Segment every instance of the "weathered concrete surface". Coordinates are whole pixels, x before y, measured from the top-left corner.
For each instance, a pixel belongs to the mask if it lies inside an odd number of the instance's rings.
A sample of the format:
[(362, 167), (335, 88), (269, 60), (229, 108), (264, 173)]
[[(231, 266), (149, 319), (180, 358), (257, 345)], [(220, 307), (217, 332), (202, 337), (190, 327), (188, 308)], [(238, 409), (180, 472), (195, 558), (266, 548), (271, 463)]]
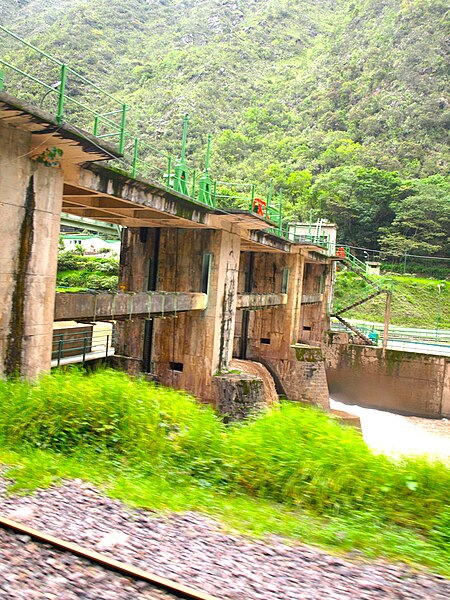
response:
[(270, 294), (261, 294), (239, 293), (237, 297), (237, 309), (242, 309), (246, 308), (251, 309), (259, 309), (272, 306), (284, 305), (287, 304), (287, 294), (278, 294), (274, 293)]
[[(241, 358), (245, 357), (262, 363), (269, 369), (278, 383), (279, 391), (292, 400), (297, 400), (321, 406), (325, 409), (329, 409), (329, 396), (325, 373), (324, 358), (319, 348), (307, 346), (315, 358), (299, 356), (293, 346), (302, 338), (303, 332), (302, 326), (305, 321), (304, 312), (310, 308), (301, 305), (304, 287), (311, 293), (321, 293), (321, 302), (313, 306), (313, 312), (307, 317), (314, 320), (308, 337), (322, 335), (324, 314), (326, 323), (327, 280), (332, 272), (323, 264), (308, 266), (309, 254), (305, 253), (289, 254), (250, 253), (244, 252), (241, 258), (239, 289), (240, 293), (254, 297), (286, 296), (286, 302), (257, 311), (255, 305), (247, 314), (247, 322), (242, 310), (237, 315), (234, 345), (234, 355)], [(313, 281), (305, 280), (306, 270)]]
[(303, 276), (302, 297), (302, 306), (298, 340), (303, 343), (320, 343), (323, 339), (324, 335), (328, 328), (327, 305), (332, 285), (334, 265), (312, 260), (305, 260)]
[(217, 410), (223, 416), (225, 421), (228, 422), (246, 419), (262, 411), (266, 406), (264, 385), (262, 379), (246, 373), (227, 373), (229, 374), (216, 375), (213, 380), (217, 390)]
[(41, 108), (22, 100), (18, 99), (3, 91), (0, 95), (0, 120), (5, 124), (11, 124), (13, 128), (31, 133), (30, 157), (34, 158), (48, 148), (57, 147), (63, 151), (62, 162), (69, 162), (73, 164), (106, 159), (119, 156), (117, 148), (104, 139), (96, 138), (86, 131), (81, 131), (67, 122), (59, 123), (55, 117)]
[[(218, 371), (226, 371), (232, 356), (232, 345), (236, 307), (238, 268), (240, 249), (240, 237), (225, 231), (194, 232), (178, 230), (178, 243), (173, 243), (173, 237), (169, 236), (163, 251), (166, 260), (160, 266), (160, 275), (166, 290), (171, 281), (174, 287), (186, 286), (192, 277), (200, 284), (202, 256), (206, 252), (211, 254), (211, 264), (208, 297), (208, 307), (201, 315), (189, 314), (181, 315), (175, 320), (157, 321), (155, 334), (160, 341), (155, 351), (156, 372), (160, 380), (167, 384), (186, 389), (202, 399), (215, 403), (216, 388), (212, 384), (212, 375)], [(183, 372), (171, 368), (174, 362), (183, 365)], [(184, 252), (176, 254), (176, 248), (183, 248)]]
[(61, 169), (39, 164), (30, 159), (31, 132), (21, 131), (0, 121), (0, 236), (2, 240), (2, 251), (0, 257), (0, 374), (10, 375), (17, 374), (34, 378), (41, 370), (50, 370), (52, 340), (52, 329), (57, 256), (59, 233), (59, 219), (61, 208), (63, 179)]
[(205, 310), (207, 303), (207, 295), (203, 293), (179, 292), (130, 292), (126, 293), (118, 292), (102, 292), (98, 293), (57, 293), (55, 305), (55, 321), (80, 320), (109, 320), (139, 317), (144, 318), (158, 317), (177, 314), (181, 312), (196, 310)]
[(388, 410), (402, 414), (438, 418), (450, 415), (450, 362), (448, 357), (393, 350), (387, 350), (384, 355), (381, 348), (341, 343), (342, 336), (332, 336), (333, 342), (327, 352), (327, 373), (331, 396), (335, 399), (367, 407)]
[[(86, 319), (126, 318), (118, 326), (118, 358), (134, 372), (152, 372), (164, 383), (189, 390), (204, 400), (216, 402), (216, 387), (211, 380), (215, 373), (227, 371), (231, 359), (235, 324), (241, 251), (258, 253), (261, 267), (269, 266), (273, 271), (261, 272), (251, 296), (241, 299), (241, 313), (267, 305), (263, 325), (254, 323), (254, 338), (258, 341), (258, 329), (268, 327), (273, 351), (280, 349), (289, 356), (291, 343), (298, 341), (298, 325), (301, 314), (302, 259), (291, 243), (267, 231), (267, 222), (249, 211), (225, 211), (206, 206), (151, 182), (132, 178), (101, 165), (86, 164), (117, 154), (108, 151), (108, 145), (65, 124), (59, 125), (41, 111), (0, 94), (1, 219), (0, 226), (5, 250), (0, 258), (0, 373), (18, 373), (31, 377), (50, 368), (57, 246), (61, 208), (72, 214), (121, 224), (125, 227), (120, 280), (122, 292), (136, 292), (135, 296), (98, 294), (94, 297), (58, 297), (57, 319)], [(46, 152), (55, 146), (63, 151), (59, 166), (46, 166)], [(303, 246), (305, 260), (322, 261), (319, 249)], [(289, 290), (284, 276), (287, 268), (289, 272)], [(209, 304), (204, 304), (206, 291)]]
[(285, 394), (289, 399), (303, 402), (314, 405), (319, 406), (325, 410), (329, 410), (329, 392), (325, 367), (324, 357), (321, 348), (304, 345), (295, 345), (291, 350), (291, 358), (280, 358), (273, 357), (268, 361), (276, 376), (282, 383)]
[(230, 364), (231, 371), (237, 370), (252, 376), (258, 377), (263, 381), (264, 389), (264, 401), (267, 407), (278, 403), (279, 399), (275, 384), (272, 376), (263, 364), (253, 361), (233, 359)]
[(444, 374), (442, 395), (441, 412), (442, 416), (445, 417), (450, 418), (450, 360), (445, 360), (445, 370)]
[(319, 293), (309, 293), (307, 294), (303, 294), (302, 297), (302, 304), (315, 304), (322, 303), (323, 299), (323, 294)]
[[(154, 319), (151, 370), (162, 383), (187, 390), (203, 400), (216, 403), (216, 389), (212, 381), (213, 373), (227, 370), (232, 354), (232, 344), (236, 306), (240, 239), (238, 235), (227, 231), (164, 228), (158, 234), (150, 229), (144, 236), (141, 230), (130, 228), (124, 232), (120, 282), (126, 289), (139, 291), (147, 287), (150, 261), (157, 261), (157, 275), (154, 283), (158, 289), (191, 293), (201, 290), (204, 261), (209, 255), (210, 261), (207, 308), (203, 311), (178, 314), (176, 318)], [(134, 360), (130, 364), (142, 371), (145, 339), (145, 320), (136, 320), (119, 324), (117, 353)]]
[[(66, 185), (73, 189), (73, 193), (65, 194), (64, 210), (73, 214), (114, 222), (131, 227), (145, 226), (150, 227), (211, 226), (210, 220), (214, 211), (209, 207), (189, 199), (172, 191), (168, 191), (163, 187), (138, 178), (134, 179), (109, 169), (103, 165), (92, 164), (83, 168), (77, 167), (67, 172)], [(76, 190), (81, 189), (78, 196)]]

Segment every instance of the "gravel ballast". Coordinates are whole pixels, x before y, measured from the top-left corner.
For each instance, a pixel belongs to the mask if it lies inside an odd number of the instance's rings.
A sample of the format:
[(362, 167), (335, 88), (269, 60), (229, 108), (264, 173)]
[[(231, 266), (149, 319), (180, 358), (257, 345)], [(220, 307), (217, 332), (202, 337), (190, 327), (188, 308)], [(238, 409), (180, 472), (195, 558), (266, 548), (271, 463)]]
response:
[(49, 600), (78, 600), (82, 598), (89, 600), (107, 600), (120, 598), (124, 600), (134, 600), (139, 597), (145, 600), (174, 600), (173, 596), (165, 594), (142, 581), (135, 581), (70, 554), (59, 551), (46, 544), (35, 542), (27, 535), (19, 535), (9, 531), (0, 529), (0, 598), (31, 600), (45, 598)]
[[(30, 496), (9, 496), (5, 494), (7, 480), (0, 478), (0, 514), (11, 519), (175, 581), (225, 599), (244, 600), (335, 600), (339, 599), (368, 600), (384, 598), (411, 600), (450, 600), (450, 580), (424, 571), (416, 572), (404, 565), (381, 562), (363, 563), (331, 555), (321, 550), (298, 544), (288, 544), (278, 537), (264, 542), (226, 533), (218, 522), (194, 512), (166, 516), (153, 512), (128, 508), (121, 502), (107, 498), (92, 486), (78, 480), (66, 482), (61, 486), (38, 491)], [(11, 543), (11, 533), (0, 531), (0, 580), (7, 573), (6, 585), (14, 586), (19, 580), (24, 589), (32, 589), (34, 595), (17, 595), (0, 586), (0, 598), (101, 598), (116, 599), (166, 597), (149, 595), (153, 591), (130, 588), (134, 584), (120, 575), (107, 573), (98, 567), (84, 566), (82, 559), (59, 557), (54, 549), (38, 550), (34, 542), (15, 539)], [(68, 560), (84, 583), (72, 581), (67, 589), (61, 580), (69, 576), (60, 569), (55, 571), (52, 561)], [(98, 568), (103, 573), (100, 584), (89, 572)], [(62, 592), (52, 590), (52, 585), (61, 586)], [(43, 563), (47, 574), (42, 578)]]

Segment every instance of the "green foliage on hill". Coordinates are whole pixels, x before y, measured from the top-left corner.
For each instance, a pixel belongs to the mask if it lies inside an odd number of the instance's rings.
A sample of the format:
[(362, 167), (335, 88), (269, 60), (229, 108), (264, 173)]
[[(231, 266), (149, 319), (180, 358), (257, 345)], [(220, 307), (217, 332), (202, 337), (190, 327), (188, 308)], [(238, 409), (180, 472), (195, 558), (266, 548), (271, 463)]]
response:
[(7, 477), (18, 477), (24, 487), (50, 482), (57, 477), (80, 476), (102, 483), (110, 493), (147, 508), (166, 506), (216, 511), (239, 518), (251, 529), (263, 517), (262, 532), (280, 531), (348, 549), (355, 545), (368, 553), (381, 553), (431, 565), (448, 574), (448, 491), (450, 484), (450, 471), (447, 466), (420, 458), (391, 459), (371, 452), (355, 429), (342, 426), (319, 410), (288, 402), (248, 422), (226, 427), (210, 407), (202, 406), (186, 394), (111, 371), (101, 371), (89, 376), (78, 371), (52, 373), (33, 383), (18, 380), (0, 381), (0, 457), (8, 456), (20, 464)]
[(57, 286), (64, 288), (70, 287), (75, 291), (81, 291), (85, 289), (104, 290), (116, 290), (118, 285), (119, 260), (112, 258), (105, 258), (84, 256), (78, 252), (70, 251), (59, 252), (58, 261)]
[[(4, 23), (39, 46), (62, 59), (130, 104), (130, 128), (147, 141), (175, 154), (179, 153), (182, 114), (191, 114), (188, 159), (200, 169), (203, 164), (207, 132), (214, 134), (212, 176), (224, 179), (270, 182), (285, 190), (285, 219), (298, 219), (322, 216), (339, 223), (343, 242), (383, 249), (393, 255), (409, 252), (450, 256), (450, 185), (445, 178), (449, 169), (448, 132), (450, 105), (448, 94), (448, 63), (445, 43), (450, 21), (446, 0), (306, 0), (300, 5), (292, 0), (156, 0), (150, 3), (103, 0), (94, 3), (83, 0), (26, 1), (0, 0)], [(30, 61), (29, 51), (22, 60)]]
[[(450, 281), (426, 279), (404, 276), (387, 276), (386, 283), (392, 285), (391, 324), (408, 327), (435, 328), (437, 324), (440, 329), (450, 329)], [(334, 301), (336, 306), (350, 305), (352, 301), (369, 294), (371, 290), (364, 281), (355, 274), (350, 272), (341, 272), (337, 276)], [(380, 323), (384, 322), (385, 302), (385, 295), (383, 294), (351, 310), (343, 315), (346, 318), (363, 320)]]

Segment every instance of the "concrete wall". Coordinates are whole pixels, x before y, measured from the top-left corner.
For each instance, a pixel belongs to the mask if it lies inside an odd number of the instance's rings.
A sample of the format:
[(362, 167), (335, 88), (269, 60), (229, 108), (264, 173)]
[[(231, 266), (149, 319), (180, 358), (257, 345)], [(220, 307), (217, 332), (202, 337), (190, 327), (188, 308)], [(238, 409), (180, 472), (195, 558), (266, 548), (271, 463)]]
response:
[(387, 350), (384, 356), (382, 349), (345, 343), (344, 335), (332, 336), (332, 343), (327, 352), (327, 372), (330, 391), (333, 398), (350, 403), (356, 403), (363, 406), (387, 410), (403, 414), (437, 418), (450, 416), (450, 361), (448, 357), (392, 350)]
[[(273, 375), (282, 393), (292, 400), (298, 400), (329, 408), (329, 397), (325, 371), (324, 358), (320, 348), (309, 346), (302, 347), (308, 352), (299, 351), (296, 346), (302, 331), (301, 325), (305, 308), (301, 303), (303, 290), (307, 284), (309, 290), (314, 291), (316, 283), (305, 278), (305, 257), (300, 253), (287, 255), (263, 253), (242, 253), (239, 286), (239, 292), (250, 291), (256, 294), (279, 294), (283, 291), (287, 292), (287, 299), (285, 304), (274, 307), (248, 311), (246, 318), (244, 311), (238, 311), (234, 343), (235, 356), (261, 362)], [(316, 310), (318, 320), (322, 318), (323, 306), (326, 301), (325, 297)], [(288, 269), (287, 289), (282, 291), (284, 269)], [(317, 273), (317, 289), (320, 284), (319, 279), (324, 269), (320, 264)], [(322, 332), (323, 324), (317, 323), (318, 330)], [(248, 332), (244, 324), (248, 317)], [(313, 269), (309, 269), (310, 273), (315, 271), (316, 264)]]
[(318, 343), (322, 341), (325, 332), (328, 328), (327, 307), (328, 293), (329, 295), (331, 284), (331, 266), (326, 264), (309, 261), (305, 261), (303, 272), (302, 299), (300, 326), (298, 334), (298, 341), (302, 343)]
[(41, 371), (50, 369), (52, 343), (52, 330), (60, 215), (62, 200), (63, 177), (60, 169), (39, 164), (29, 158), (31, 143), (31, 133), (0, 124), (0, 238), (2, 242), (2, 250), (0, 254), (0, 375), (19, 374), (28, 377), (34, 377)]
[[(153, 330), (152, 371), (163, 384), (187, 390), (203, 400), (216, 403), (216, 390), (211, 378), (216, 372), (226, 370), (232, 357), (232, 343), (236, 309), (238, 273), (240, 249), (240, 238), (235, 234), (222, 230), (161, 229), (157, 254), (157, 289), (161, 291), (196, 292), (201, 291), (204, 257), (210, 253), (211, 261), (208, 295), (208, 304), (206, 310), (177, 315), (173, 317), (153, 319)], [(148, 230), (144, 236), (140, 230), (129, 229), (124, 232), (122, 248), (120, 285), (128, 290), (139, 291), (146, 288), (149, 261), (155, 254), (156, 230)], [(119, 324), (119, 340), (118, 353), (134, 360), (135, 370), (142, 370), (143, 366), (145, 320), (134, 320)]]

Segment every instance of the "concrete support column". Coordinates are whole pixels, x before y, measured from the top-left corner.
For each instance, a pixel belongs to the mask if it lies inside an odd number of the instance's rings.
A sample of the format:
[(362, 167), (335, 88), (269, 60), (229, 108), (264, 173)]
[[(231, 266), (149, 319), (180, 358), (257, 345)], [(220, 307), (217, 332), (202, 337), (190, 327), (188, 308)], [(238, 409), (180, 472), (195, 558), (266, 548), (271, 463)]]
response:
[(450, 359), (444, 358), (443, 379), (442, 388), (441, 411), (441, 416), (446, 418), (450, 418)]
[[(124, 228), (122, 232), (119, 281), (119, 287), (122, 291), (129, 292), (155, 291), (156, 285), (152, 285), (149, 276), (154, 276), (158, 267), (156, 263), (159, 240), (159, 230), (147, 228)], [(122, 368), (131, 374), (136, 374), (149, 370), (149, 365), (144, 365), (144, 344), (150, 341), (145, 337), (146, 321), (141, 318), (131, 318), (116, 323), (115, 356), (114, 361)]]
[(200, 291), (209, 260), (208, 308), (202, 313), (188, 313), (156, 322), (155, 337), (155, 369), (158, 379), (167, 385), (188, 390), (202, 400), (216, 404), (217, 391), (212, 381), (213, 374), (227, 369), (232, 357), (232, 342), (234, 329), (240, 249), (240, 239), (237, 235), (224, 231), (168, 230), (161, 256), (158, 280), (160, 286), (173, 289), (196, 288), (188, 291)]
[(2, 242), (2, 250), (0, 254), (0, 375), (19, 375), (32, 378), (42, 371), (50, 370), (59, 230), (63, 185), (63, 177), (60, 169), (35, 162), (29, 158), (31, 139), (31, 133), (0, 124), (0, 238)]
[[(156, 267), (156, 290), (164, 292), (208, 292), (208, 306), (206, 310), (153, 319), (152, 334), (151, 370), (162, 383), (189, 391), (204, 401), (215, 402), (216, 394), (211, 377), (218, 371), (226, 370), (232, 357), (232, 345), (237, 296), (237, 289), (240, 249), (240, 239), (238, 235), (222, 230), (184, 229), (167, 229), (161, 229), (158, 242), (154, 230), (129, 230), (124, 235), (122, 251), (120, 285), (127, 291), (144, 291)], [(118, 352), (123, 358), (129, 371), (139, 371), (143, 369), (146, 338), (145, 333), (145, 320), (131, 320), (120, 323), (118, 327)], [(202, 289), (206, 284), (208, 289)]]
[[(274, 307), (250, 311), (247, 346), (247, 357), (252, 360), (259, 361), (269, 369), (278, 385), (279, 391), (292, 400), (299, 400), (319, 405), (325, 408), (329, 408), (329, 401), (324, 362), (320, 348), (313, 348), (309, 353), (300, 352), (294, 347), (298, 340), (303, 308), (301, 304), (303, 289), (304, 261), (301, 254), (283, 254), (257, 253), (251, 262), (245, 254), (242, 259), (240, 288), (244, 287), (242, 280), (248, 281), (248, 263), (253, 262), (252, 293), (287, 293), (287, 304)], [(235, 351), (242, 347), (242, 340), (239, 336), (245, 335), (238, 322), (235, 341)]]

